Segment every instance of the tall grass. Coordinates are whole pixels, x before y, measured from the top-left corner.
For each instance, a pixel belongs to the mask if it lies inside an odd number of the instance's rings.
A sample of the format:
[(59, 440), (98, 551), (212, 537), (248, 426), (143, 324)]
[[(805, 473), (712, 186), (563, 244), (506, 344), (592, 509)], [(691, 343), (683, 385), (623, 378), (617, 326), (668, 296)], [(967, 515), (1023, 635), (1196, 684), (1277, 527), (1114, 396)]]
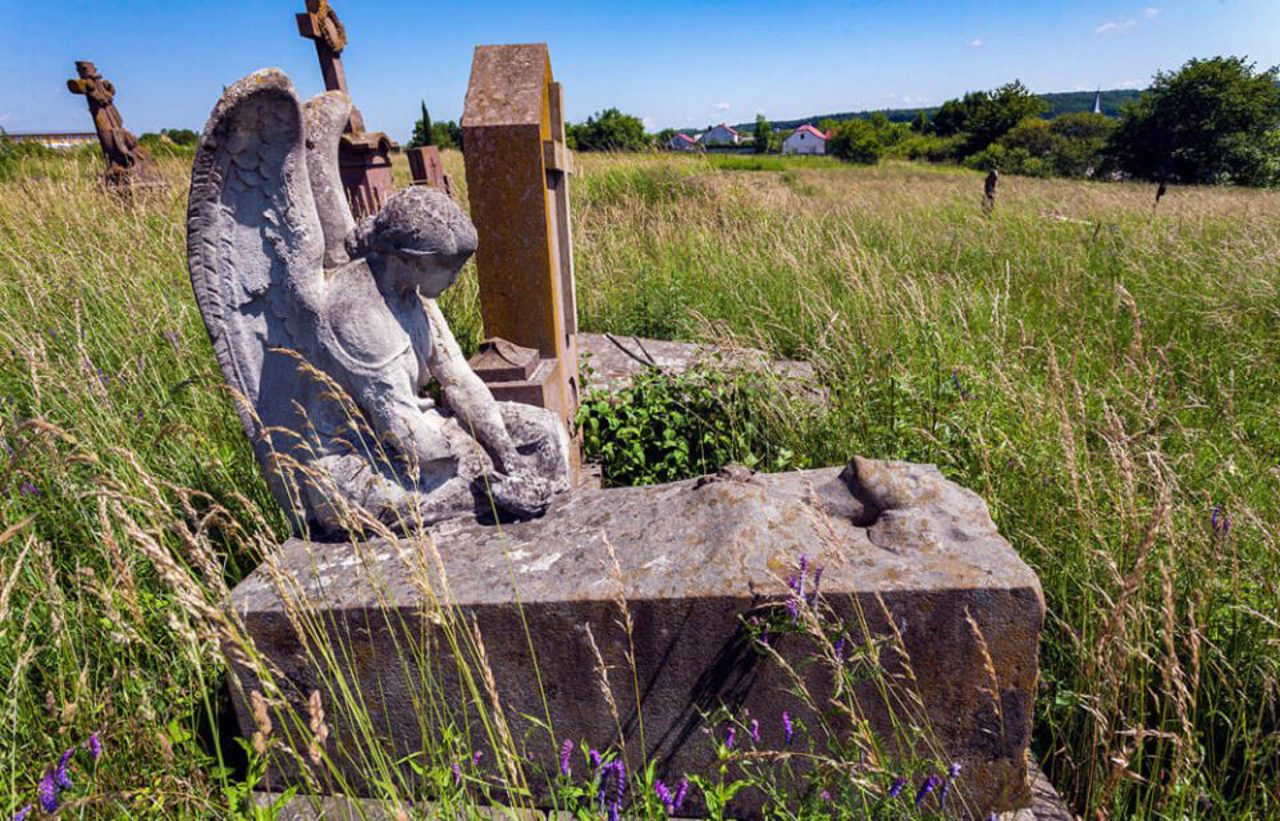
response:
[[(1280, 293), (1280, 200), (1271, 192), (1176, 188), (1155, 211), (1145, 186), (1004, 179), (994, 216), (982, 217), (980, 175), (906, 165), (853, 170), (783, 162), (781, 170), (741, 171), (696, 158), (581, 156), (574, 186), (576, 259), (582, 328), (677, 338), (728, 339), (815, 364), (828, 402), (785, 406), (795, 423), (767, 428), (800, 464), (833, 464), (856, 454), (932, 462), (986, 498), (1002, 531), (1041, 576), (1049, 604), (1034, 750), (1076, 810), (1112, 817), (1271, 817), (1280, 812), (1280, 545)], [(0, 792), (16, 810), (61, 751), (98, 731), (106, 748), (73, 810), (90, 816), (225, 816), (261, 755), (224, 744), (220, 649), (239, 628), (210, 605), (286, 533), (232, 410), (185, 277), (185, 167), (164, 159), (170, 190), (121, 201), (96, 190), (97, 161), (74, 159), (25, 158), (0, 188), (0, 436), (5, 446), (0, 544), (0, 684), (4, 685)], [(474, 279), (469, 270), (445, 306), (465, 346), (480, 335)], [(307, 715), (291, 717), (266, 693), (264, 750), (285, 731), (316, 735)], [(438, 738), (425, 767), (447, 788), (469, 741)], [(486, 699), (479, 646), (459, 627), (458, 640), (475, 666), (474, 697)], [(397, 795), (394, 771), (374, 752), (368, 766)], [(446, 155), (456, 182), (464, 182), (459, 156)], [(348, 708), (326, 697), (331, 718)], [(499, 724), (483, 729), (503, 746)]]

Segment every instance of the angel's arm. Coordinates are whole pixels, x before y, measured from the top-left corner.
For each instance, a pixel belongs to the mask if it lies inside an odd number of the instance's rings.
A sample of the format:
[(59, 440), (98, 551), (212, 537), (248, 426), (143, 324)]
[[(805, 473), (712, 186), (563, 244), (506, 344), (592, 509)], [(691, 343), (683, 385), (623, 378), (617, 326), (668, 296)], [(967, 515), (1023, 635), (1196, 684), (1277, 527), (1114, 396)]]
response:
[(435, 300), (423, 299), (423, 305), (431, 335), (431, 349), (428, 358), (428, 368), (440, 384), (445, 405), (458, 417), (464, 429), (469, 430), (492, 457), (498, 470), (502, 472), (510, 472), (517, 462), (518, 453), (491, 391), (470, 367)]
[(444, 430), (443, 421), (437, 414), (422, 413), (409, 373), (399, 368), (389, 368), (375, 378), (371, 378), (358, 393), (357, 401), (366, 415), (378, 439), (410, 459), (414, 470), (429, 473), (438, 473), (452, 469), (460, 455), (455, 452)]

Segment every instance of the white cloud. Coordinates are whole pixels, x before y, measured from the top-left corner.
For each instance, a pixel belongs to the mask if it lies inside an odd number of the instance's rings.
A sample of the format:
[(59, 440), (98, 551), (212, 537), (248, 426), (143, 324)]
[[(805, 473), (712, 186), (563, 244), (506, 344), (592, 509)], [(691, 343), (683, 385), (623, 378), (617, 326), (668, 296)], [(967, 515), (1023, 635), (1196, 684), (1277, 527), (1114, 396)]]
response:
[(7, 121), (12, 115), (8, 112), (3, 112), (5, 113), (0, 113), (0, 123)]
[(969, 43), (970, 47), (975, 48), (981, 48), (985, 45), (984, 41), (980, 38), (975, 38)]
[(1109, 21), (1100, 25), (1095, 28), (1095, 34), (1102, 35), (1126, 31), (1137, 24), (1137, 20), (1132, 19), (1121, 21)]
[(642, 122), (646, 129), (651, 129), (654, 124), (654, 118), (650, 115), (645, 114), (642, 118)]
[(722, 112), (727, 111), (731, 108), (731, 104), (726, 101), (715, 103), (714, 108), (718, 111)]
[(1143, 9), (1143, 16), (1149, 19), (1153, 19), (1159, 17), (1161, 13), (1161, 8), (1153, 6), (1149, 6)]

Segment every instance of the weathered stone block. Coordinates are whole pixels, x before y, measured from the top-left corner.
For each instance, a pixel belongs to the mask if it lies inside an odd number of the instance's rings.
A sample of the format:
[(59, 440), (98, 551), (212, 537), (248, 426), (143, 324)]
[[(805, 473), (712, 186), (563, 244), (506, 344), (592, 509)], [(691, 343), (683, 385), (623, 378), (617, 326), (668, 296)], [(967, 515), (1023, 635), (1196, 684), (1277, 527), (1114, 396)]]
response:
[[(699, 730), (704, 713), (723, 707), (761, 721), (761, 748), (786, 749), (779, 715), (785, 710), (814, 729), (818, 719), (791, 691), (797, 682), (749, 636), (746, 621), (785, 612), (789, 577), (802, 555), (823, 566), (822, 600), (829, 613), (887, 641), (878, 659), (901, 699), (898, 720), (928, 724), (933, 754), (964, 766), (950, 800), (976, 818), (1029, 804), (1026, 757), (1036, 683), (1043, 602), (1037, 578), (999, 535), (980, 497), (943, 479), (932, 466), (857, 460), (851, 467), (762, 475), (735, 468), (713, 477), (652, 487), (588, 491), (562, 497), (542, 519), (499, 527), (454, 520), (431, 529), (434, 545), (404, 541), (358, 545), (291, 542), (235, 589), (231, 600), (257, 644), (300, 701), (338, 674), (364, 694), (376, 735), (407, 756), (445, 721), (459, 720), (466, 699), (449, 643), (439, 640), (440, 602), (452, 604), (478, 630), (515, 743), (549, 772), (555, 772), (557, 741), (569, 738), (603, 748), (616, 744), (620, 722), (631, 766), (640, 764), (639, 728), (664, 780), (715, 769), (711, 740)], [(793, 666), (818, 705), (828, 704), (833, 678), (830, 662), (811, 663), (814, 643), (798, 634), (775, 634), (769, 645)], [(318, 617), (342, 667), (319, 675), (288, 614), (302, 602)], [(855, 687), (858, 708), (892, 748), (891, 713), (872, 682)], [(588, 629), (608, 666), (619, 723), (602, 696)], [(763, 795), (746, 790), (730, 808), (735, 817), (758, 817)], [(331, 744), (357, 746), (367, 741), (336, 720)], [(621, 588), (635, 628), (628, 641), (615, 600)], [(550, 722), (555, 739), (524, 717)], [(626, 656), (634, 655), (634, 680)]]

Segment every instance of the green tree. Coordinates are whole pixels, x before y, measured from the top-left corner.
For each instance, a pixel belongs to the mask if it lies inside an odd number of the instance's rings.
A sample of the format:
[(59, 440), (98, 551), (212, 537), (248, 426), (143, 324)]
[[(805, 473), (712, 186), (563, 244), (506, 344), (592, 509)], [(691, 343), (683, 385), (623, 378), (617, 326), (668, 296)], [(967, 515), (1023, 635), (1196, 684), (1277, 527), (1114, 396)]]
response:
[(172, 142), (177, 145), (187, 147), (193, 147), (198, 143), (200, 134), (190, 129), (171, 129), (165, 128), (160, 131), (161, 136), (167, 137)]
[(450, 120), (442, 122), (433, 122), (432, 127), (432, 138), (435, 145), (442, 149), (451, 148), (462, 149), (462, 128), (454, 121)]
[(592, 116), (584, 123), (572, 125), (567, 129), (572, 139), (573, 147), (581, 151), (637, 151), (647, 149), (651, 143), (639, 118), (623, 113), (618, 108), (609, 108)]
[(988, 97), (987, 92), (968, 92), (962, 98), (945, 101), (932, 118), (932, 128), (939, 137), (948, 137), (967, 132), (970, 120)]
[(667, 127), (660, 130), (654, 137), (654, 143), (661, 148), (666, 148), (670, 142), (678, 132), (677, 129)]
[(828, 145), (828, 152), (838, 157), (855, 163), (872, 165), (878, 163), (884, 152), (884, 148), (873, 124), (865, 120), (857, 119), (843, 122), (835, 128)]
[(1055, 138), (1054, 161), (1057, 171), (1061, 176), (1076, 177), (1094, 176), (1108, 167), (1106, 151), (1109, 139), (1116, 127), (1116, 122), (1113, 118), (1090, 112), (1077, 112), (1060, 115), (1049, 122), (1049, 127)]
[(766, 153), (771, 149), (771, 145), (773, 138), (773, 130), (770, 124), (766, 119), (763, 114), (757, 114), (755, 123), (754, 136), (754, 149), (755, 153)]
[(429, 113), (424, 101), (421, 101), (421, 114), (414, 126), (414, 130), (408, 148), (414, 148), (435, 145), (435, 134)]
[(924, 110), (919, 110), (911, 122), (910, 129), (917, 134), (929, 134), (932, 130), (932, 124), (928, 113)]
[(1146, 179), (1173, 179), (1189, 183), (1227, 183), (1262, 185), (1280, 182), (1280, 136), (1280, 88), (1277, 84), (1277, 68), (1255, 72), (1255, 65), (1238, 56), (1190, 60), (1174, 73), (1158, 72), (1151, 88), (1136, 102), (1123, 107), (1119, 124), (1110, 141), (1109, 152), (1123, 172)]
[(1033, 94), (1019, 81), (1015, 80), (981, 96), (975, 109), (967, 118), (964, 130), (968, 135), (965, 148), (970, 152), (980, 151), (998, 140), (1026, 119), (1039, 116), (1046, 108), (1045, 102)]

